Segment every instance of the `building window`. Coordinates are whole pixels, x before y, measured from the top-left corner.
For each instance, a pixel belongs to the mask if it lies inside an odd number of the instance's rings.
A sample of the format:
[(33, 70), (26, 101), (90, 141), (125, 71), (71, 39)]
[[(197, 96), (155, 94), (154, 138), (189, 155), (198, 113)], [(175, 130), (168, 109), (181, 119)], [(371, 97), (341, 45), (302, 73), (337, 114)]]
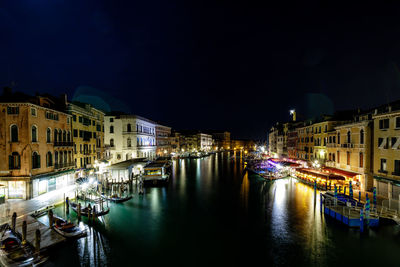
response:
[(37, 128), (36, 126), (32, 126), (31, 131), (32, 142), (37, 142)]
[(18, 142), (18, 127), (16, 125), (12, 125), (11, 128), (11, 142)]
[(114, 139), (110, 139), (110, 147), (114, 147)]
[(31, 108), (31, 115), (36, 117), (37, 116), (36, 109), (35, 108)]
[(58, 140), (58, 134), (56, 133), (58, 133), (56, 128), (55, 130), (54, 128), (54, 142), (57, 142)]
[(340, 153), (341, 152), (337, 151), (337, 162), (340, 163)]
[(347, 143), (350, 144), (351, 142), (351, 133), (349, 130), (347, 133)]
[(53, 166), (52, 157), (52, 153), (49, 151), (46, 155), (46, 163), (47, 167)]
[(114, 119), (113, 118), (109, 118), (111, 119), (108, 121), (113, 122), (114, 122)]
[(340, 133), (338, 133), (337, 136), (337, 144), (340, 144)]
[(131, 147), (131, 138), (128, 138), (127, 141), (127, 147)]
[(114, 127), (112, 126), (110, 126), (109, 131), (110, 133), (114, 133)]
[(127, 132), (131, 132), (131, 124), (127, 124)]
[(379, 129), (388, 129), (389, 127), (389, 119), (383, 119), (379, 120)]
[(332, 153), (332, 161), (335, 162), (335, 153)]
[(19, 169), (21, 168), (20, 161), (20, 154), (19, 156), (18, 152), (13, 152), (9, 157), (9, 169), (11, 170), (15, 169)]
[(51, 142), (51, 129), (49, 128), (47, 128), (46, 135), (46, 142), (49, 143)]
[(362, 128), (360, 131), (360, 144), (364, 144), (364, 131)]
[(82, 117), (80, 115), (78, 118), (79, 123), (82, 123), (83, 121)]
[(73, 115), (73, 121), (76, 122), (76, 115)]
[(363, 165), (364, 161), (364, 155), (361, 151), (360, 153), (359, 156), (359, 167), (362, 168), (364, 167), (364, 163)]
[(10, 115), (18, 115), (19, 113), (19, 107), (7, 107), (7, 114)]
[(350, 152), (347, 152), (347, 165), (350, 165)]
[(67, 131), (63, 130), (62, 135), (62, 141), (65, 142), (66, 142), (66, 132)]
[(380, 172), (387, 172), (387, 164), (386, 159), (381, 159), (380, 168)]
[(394, 174), (398, 176), (400, 176), (400, 160), (394, 160)]
[(37, 152), (33, 152), (32, 155), (32, 169), (35, 169), (40, 168), (40, 156)]

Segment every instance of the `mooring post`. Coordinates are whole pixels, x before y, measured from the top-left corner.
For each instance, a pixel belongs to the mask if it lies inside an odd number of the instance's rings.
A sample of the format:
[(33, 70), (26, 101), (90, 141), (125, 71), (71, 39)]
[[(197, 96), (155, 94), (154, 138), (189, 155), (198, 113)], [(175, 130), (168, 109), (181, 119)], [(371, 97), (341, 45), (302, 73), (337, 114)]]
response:
[(27, 226), (27, 222), (24, 220), (22, 224), (22, 243), (25, 244), (26, 242)]
[(323, 206), (322, 192), (321, 194), (320, 192), (320, 212), (322, 212)]
[(15, 233), (16, 221), (17, 215), (15, 211), (12, 216), (12, 229)]
[(363, 209), (360, 209), (360, 232), (363, 232), (364, 228), (364, 220), (363, 213)]
[(53, 212), (51, 208), (48, 212), (49, 223), (49, 227), (52, 228), (53, 228)]
[(94, 223), (96, 216), (96, 207), (94, 204), (92, 212), (92, 220)]
[(78, 216), (78, 220), (81, 220), (81, 203), (78, 203), (78, 209), (77, 207), (78, 211), (77, 209), (78, 213), (77, 211)]
[(40, 248), (41, 234), (39, 229), (36, 229), (35, 234), (35, 249), (38, 254), (40, 252)]
[(69, 214), (69, 197), (66, 197), (65, 201), (66, 207), (66, 213)]

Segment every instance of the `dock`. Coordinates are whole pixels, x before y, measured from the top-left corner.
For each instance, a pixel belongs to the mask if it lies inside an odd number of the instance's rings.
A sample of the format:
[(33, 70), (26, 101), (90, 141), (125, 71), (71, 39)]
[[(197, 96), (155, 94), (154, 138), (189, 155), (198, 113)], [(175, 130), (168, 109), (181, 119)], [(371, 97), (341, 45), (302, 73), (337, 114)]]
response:
[[(66, 241), (66, 238), (62, 236), (52, 229), (51, 229), (46, 225), (29, 215), (25, 215), (17, 217), (15, 230), (22, 236), (22, 227), (23, 221), (26, 221), (27, 227), (26, 239), (28, 243), (35, 247), (35, 233), (38, 228), (41, 234), (40, 243), (40, 250), (45, 250), (55, 246)], [(11, 225), (11, 221), (9, 224)]]

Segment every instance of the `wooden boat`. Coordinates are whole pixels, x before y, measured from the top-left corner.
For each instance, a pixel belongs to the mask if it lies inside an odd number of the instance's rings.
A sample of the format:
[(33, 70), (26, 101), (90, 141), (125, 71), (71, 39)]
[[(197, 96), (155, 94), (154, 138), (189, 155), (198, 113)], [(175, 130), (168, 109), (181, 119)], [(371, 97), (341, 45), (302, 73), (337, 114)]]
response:
[(50, 206), (45, 207), (35, 211), (32, 213), (30, 215), (35, 218), (40, 217), (47, 214), (49, 210), (54, 209), (55, 207), (54, 205), (50, 205)]
[(82, 237), (86, 235), (86, 230), (83, 230), (74, 224), (65, 220), (62, 218), (53, 215), (54, 225), (53, 229), (61, 235), (67, 238), (69, 238)]
[(105, 195), (101, 195), (101, 196), (103, 199), (117, 203), (122, 203), (127, 201), (133, 198), (131, 197), (133, 196), (120, 197), (117, 195), (107, 196)]
[[(98, 217), (108, 214), (110, 210), (108, 207), (106, 210), (96, 211), (95, 215), (93, 216)], [(82, 207), (81, 210), (81, 215), (87, 217), (88, 217), (89, 209), (89, 207)], [(72, 202), (70, 202), (71, 207), (77, 214), (78, 212), (78, 205), (76, 203)]]
[(0, 262), (2, 266), (36, 266), (41, 264), (45, 262), (48, 258), (42, 254), (35, 253), (35, 251), (33, 247), (27, 243), (23, 245), (20, 235), (12, 230), (10, 226), (7, 224), (2, 234), (0, 241)]

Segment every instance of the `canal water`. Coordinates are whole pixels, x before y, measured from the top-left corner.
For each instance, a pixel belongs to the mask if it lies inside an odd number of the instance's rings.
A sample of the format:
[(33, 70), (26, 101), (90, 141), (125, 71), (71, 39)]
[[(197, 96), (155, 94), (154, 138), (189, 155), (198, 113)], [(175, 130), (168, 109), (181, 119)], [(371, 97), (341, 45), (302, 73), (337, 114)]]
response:
[[(320, 211), (319, 198), (312, 188), (292, 178), (269, 182), (254, 175), (247, 174), (244, 168), (244, 163), (241, 158), (231, 159), (234, 153), (223, 153), (200, 159), (189, 159), (174, 161), (172, 180), (167, 187), (146, 188), (145, 196), (134, 196), (132, 200), (123, 204), (110, 204), (111, 212), (101, 222), (91, 229), (81, 222), (81, 227), (87, 227), (89, 232), (88, 236), (59, 247), (53, 251), (50, 261), (44, 266), (210, 266), (381, 266), (400, 266), (400, 226), (386, 225), (376, 229), (371, 229), (362, 234), (356, 229), (350, 229), (322, 215)], [(56, 213), (64, 216), (64, 207), (58, 207)], [(70, 216), (72, 220), (77, 220), (72, 210)]]

